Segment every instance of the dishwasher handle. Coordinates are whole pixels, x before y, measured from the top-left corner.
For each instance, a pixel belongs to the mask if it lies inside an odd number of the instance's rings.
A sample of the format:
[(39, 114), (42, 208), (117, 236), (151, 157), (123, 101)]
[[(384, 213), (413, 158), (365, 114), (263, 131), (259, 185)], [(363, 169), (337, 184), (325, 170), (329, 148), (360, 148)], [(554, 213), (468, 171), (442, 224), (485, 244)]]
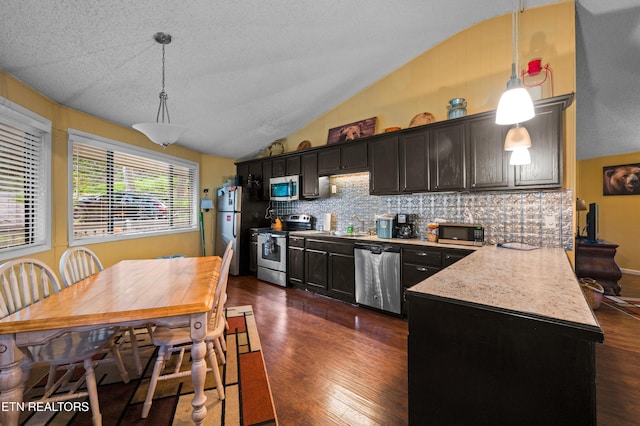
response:
[(388, 244), (381, 244), (361, 243), (357, 243), (353, 246), (355, 250), (365, 250), (377, 255), (384, 253), (382, 252), (400, 253), (400, 247), (395, 246)]

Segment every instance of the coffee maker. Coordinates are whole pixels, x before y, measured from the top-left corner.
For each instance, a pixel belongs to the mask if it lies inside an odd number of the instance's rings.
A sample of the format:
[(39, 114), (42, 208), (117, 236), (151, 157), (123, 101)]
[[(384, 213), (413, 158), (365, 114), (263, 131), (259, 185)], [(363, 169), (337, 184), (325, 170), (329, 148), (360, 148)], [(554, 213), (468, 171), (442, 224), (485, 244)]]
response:
[(397, 214), (395, 222), (395, 237), (405, 239), (416, 238), (415, 231), (415, 225), (416, 219), (415, 215), (407, 214)]

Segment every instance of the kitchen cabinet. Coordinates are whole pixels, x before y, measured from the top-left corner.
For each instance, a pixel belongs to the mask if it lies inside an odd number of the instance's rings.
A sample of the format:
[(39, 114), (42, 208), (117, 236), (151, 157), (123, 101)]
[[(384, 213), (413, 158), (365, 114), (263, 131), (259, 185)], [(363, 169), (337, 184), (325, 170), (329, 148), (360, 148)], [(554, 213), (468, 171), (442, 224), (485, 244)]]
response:
[(490, 114), (473, 118), (468, 121), (468, 136), (470, 152), (469, 167), (469, 175), (471, 183), (471, 189), (478, 190), (486, 190), (505, 189), (509, 187), (511, 178), (509, 162), (511, 153), (504, 150), (504, 142), (509, 126), (499, 126), (495, 124), (495, 114)]
[(250, 255), (249, 264), (249, 271), (251, 275), (256, 275), (257, 271), (258, 247), (258, 243), (257, 239), (258, 235), (258, 231), (254, 228), (250, 228), (249, 231), (250, 236), (249, 241), (250, 239), (249, 257)]
[(279, 177), (295, 175), (301, 175), (301, 170), (300, 155), (289, 155), (279, 158), (273, 158), (271, 161), (271, 167), (272, 177)]
[(489, 306), (407, 292), (408, 310), (408, 351), (409, 425), (424, 425), (427, 418), (429, 424), (464, 425), (548, 425), (557, 424), (596, 425), (595, 358), (595, 337), (584, 337), (587, 333), (569, 324)]
[(400, 190), (404, 193), (408, 193), (425, 192), (429, 190), (429, 132), (428, 128), (423, 128), (412, 132), (401, 135), (399, 141), (400, 184)]
[(519, 189), (534, 188), (553, 188), (562, 186), (562, 103), (554, 103), (536, 107), (536, 117), (522, 124), (528, 131), (533, 145), (529, 150), (531, 157), (531, 164), (518, 166), (515, 169), (515, 178), (514, 187)]
[[(403, 295), (405, 289), (410, 287), (424, 280), (433, 275), (442, 269), (447, 267), (473, 252), (473, 250), (456, 249), (427, 246), (410, 246), (403, 248), (401, 252), (402, 260), (402, 279)], [(403, 304), (403, 314), (406, 314), (406, 304)]]
[(310, 153), (302, 154), (301, 158), (302, 192), (303, 196), (306, 197), (311, 198), (319, 196), (318, 166), (318, 155), (315, 151)]
[(272, 176), (272, 162), (269, 160), (262, 162), (262, 176), (263, 182), (262, 191), (264, 200), (270, 200), (270, 188), (269, 181)]
[(295, 287), (302, 287), (304, 284), (304, 275), (305, 263), (304, 256), (305, 252), (304, 247), (304, 237), (299, 237), (289, 236), (288, 245), (287, 272), (287, 276), (289, 285)]
[(370, 176), (370, 195), (379, 195), (396, 194), (400, 193), (399, 164), (399, 143), (398, 136), (385, 135), (369, 142), (368, 152)]
[(318, 172), (320, 176), (350, 173), (363, 171), (367, 171), (368, 162), (367, 153), (367, 142), (354, 141), (352, 142), (344, 142), (332, 145), (318, 152)]
[(489, 111), (386, 134), (375, 135), (354, 141), (312, 148), (302, 154), (286, 154), (266, 159), (237, 163), (239, 176), (250, 174), (268, 184), (268, 177), (297, 174), (313, 176), (312, 180), (303, 181), (303, 196), (311, 198), (317, 197), (319, 193), (316, 180), (318, 176), (370, 171), (370, 195), (387, 195), (436, 191), (479, 191), (562, 188), (563, 144), (563, 112), (573, 101), (573, 94), (534, 101), (537, 116), (522, 124), (531, 136), (532, 146), (529, 150), (532, 160), (530, 165), (509, 166), (510, 153), (503, 150), (504, 140), (509, 127), (495, 125), (495, 111)]
[(286, 158), (274, 158), (271, 162), (271, 167), (272, 177), (279, 177), (286, 176)]
[(466, 121), (457, 119), (451, 123), (447, 122), (443, 125), (437, 126), (431, 130), (431, 139), (429, 143), (429, 163), (431, 184), (430, 191), (460, 191), (468, 189), (466, 159), (467, 159), (466, 148)]
[(301, 286), (311, 291), (355, 304), (355, 279), (354, 242), (336, 239), (324, 240), (313, 238), (306, 238), (304, 253), (304, 274), (302, 283), (295, 278), (289, 281), (296, 286)]
[(297, 175), (301, 174), (301, 155), (293, 155), (286, 157), (286, 176)]

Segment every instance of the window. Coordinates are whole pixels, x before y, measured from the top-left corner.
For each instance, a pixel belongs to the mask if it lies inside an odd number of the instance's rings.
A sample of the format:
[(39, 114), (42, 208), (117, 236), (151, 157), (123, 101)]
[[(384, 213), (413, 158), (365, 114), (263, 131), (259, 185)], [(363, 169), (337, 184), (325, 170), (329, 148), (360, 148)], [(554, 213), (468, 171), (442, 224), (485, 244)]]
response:
[(70, 190), (69, 211), (73, 213), (70, 219), (70, 244), (83, 244), (195, 230), (198, 225), (198, 164), (189, 161), (99, 137), (75, 130), (69, 129), (69, 162)]
[(50, 249), (51, 221), (50, 214), (51, 162), (51, 122), (0, 96), (0, 259), (4, 260)]

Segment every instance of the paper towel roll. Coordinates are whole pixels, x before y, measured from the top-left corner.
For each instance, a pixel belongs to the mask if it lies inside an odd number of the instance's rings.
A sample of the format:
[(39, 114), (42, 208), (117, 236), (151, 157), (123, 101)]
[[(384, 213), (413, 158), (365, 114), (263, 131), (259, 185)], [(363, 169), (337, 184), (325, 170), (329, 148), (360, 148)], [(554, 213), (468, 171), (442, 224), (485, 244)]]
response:
[(324, 231), (330, 231), (331, 229), (331, 224), (332, 214), (330, 213), (325, 213), (324, 216)]

